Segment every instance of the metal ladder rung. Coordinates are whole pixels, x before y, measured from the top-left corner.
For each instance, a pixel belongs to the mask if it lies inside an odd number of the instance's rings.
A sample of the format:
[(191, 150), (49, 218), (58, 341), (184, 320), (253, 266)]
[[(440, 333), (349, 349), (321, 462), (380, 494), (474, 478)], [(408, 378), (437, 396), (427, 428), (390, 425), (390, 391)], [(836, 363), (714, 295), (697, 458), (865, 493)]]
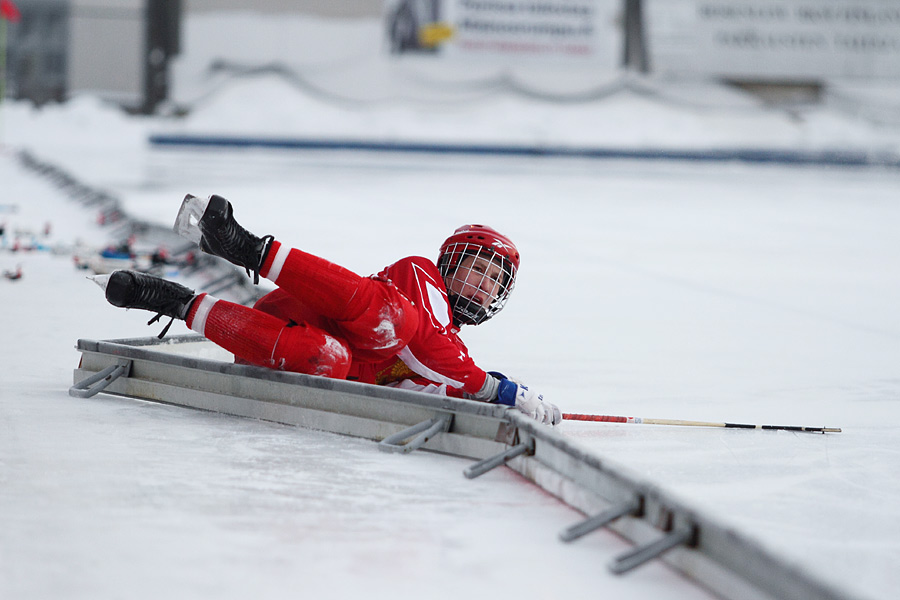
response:
[[(379, 450), (387, 452), (409, 453), (419, 448), (438, 433), (449, 431), (453, 415), (447, 414), (417, 424), (384, 438), (378, 445)], [(401, 442), (415, 435), (418, 436), (405, 444), (401, 444)]]
[(521, 443), (508, 449), (502, 453), (479, 461), (468, 467), (463, 471), (464, 476), (469, 479), (473, 479), (503, 464), (516, 457), (526, 453), (533, 452), (534, 446), (533, 439), (528, 442)]
[(121, 376), (129, 376), (132, 364), (132, 360), (120, 359), (115, 365), (111, 365), (96, 373), (86, 378), (69, 388), (69, 395), (76, 397), (87, 398), (97, 394)]
[(564, 530), (559, 535), (561, 541), (566, 542), (574, 541), (595, 530), (606, 526), (617, 519), (630, 514), (637, 514), (641, 509), (642, 503), (639, 497), (634, 497), (620, 504), (611, 506), (606, 510)]
[(697, 535), (694, 527), (680, 527), (674, 529), (655, 541), (638, 547), (615, 558), (609, 565), (609, 570), (616, 574), (623, 574), (661, 555), (671, 549), (679, 545), (691, 543)]

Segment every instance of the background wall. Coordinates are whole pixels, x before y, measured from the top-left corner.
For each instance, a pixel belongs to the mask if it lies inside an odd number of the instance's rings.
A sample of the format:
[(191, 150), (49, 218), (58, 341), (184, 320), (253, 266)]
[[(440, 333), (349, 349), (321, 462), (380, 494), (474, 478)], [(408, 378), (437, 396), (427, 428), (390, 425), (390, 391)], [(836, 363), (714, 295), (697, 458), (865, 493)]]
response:
[(142, 95), (143, 61), (145, 46), (144, 0), (71, 0), (71, 10), (68, 85), (70, 92), (84, 92), (99, 93), (107, 97), (128, 103), (138, 102)]
[[(7, 95), (32, 99), (36, 104), (88, 92), (149, 113), (168, 99), (193, 101), (207, 90), (176, 88), (168, 82), (180, 75), (192, 85), (261, 69), (277, 70), (312, 93), (338, 100), (367, 101), (402, 98), (456, 102), (492, 89), (537, 96), (550, 101), (590, 101), (603, 96), (626, 75), (636, 70), (651, 78), (683, 82), (727, 81), (766, 95), (769, 101), (822, 101), (822, 87), (900, 86), (900, 3), (893, 0), (561, 0), (486, 2), (455, 0), (261, 0), (250, 4), (244, 0), (16, 0), (22, 11), (23, 21), (9, 25), (9, 59)], [(815, 93), (795, 96), (774, 94), (788, 86), (804, 86)], [(168, 10), (170, 20), (157, 18)]]
[(381, 15), (384, 0), (255, 0), (251, 3), (244, 0), (185, 0), (185, 10), (189, 13), (195, 13), (225, 11), (243, 11), (250, 10), (267, 14), (284, 12), (301, 13), (331, 17), (372, 17)]

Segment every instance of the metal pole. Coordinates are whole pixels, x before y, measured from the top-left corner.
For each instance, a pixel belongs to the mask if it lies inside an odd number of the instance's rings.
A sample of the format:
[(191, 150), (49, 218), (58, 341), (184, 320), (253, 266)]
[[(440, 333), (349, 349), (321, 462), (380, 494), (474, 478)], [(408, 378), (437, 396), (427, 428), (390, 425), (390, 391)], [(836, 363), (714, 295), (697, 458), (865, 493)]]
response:
[(0, 15), (0, 146), (3, 146), (3, 130), (4, 126), (3, 119), (4, 115), (3, 106), (5, 98), (6, 89), (7, 67), (7, 22), (5, 18)]
[(180, 0), (146, 0), (144, 13), (145, 27), (144, 72), (144, 96), (142, 110), (143, 114), (153, 114), (161, 102), (167, 99), (169, 91), (169, 77), (168, 70), (170, 58), (179, 51)]
[(623, 64), (626, 68), (633, 69), (640, 73), (649, 73), (649, 68), (642, 5), (642, 0), (625, 0), (624, 15), (624, 47)]
[(7, 28), (6, 19), (0, 16), (0, 102), (1, 104), (5, 96), (6, 66), (6, 42)]

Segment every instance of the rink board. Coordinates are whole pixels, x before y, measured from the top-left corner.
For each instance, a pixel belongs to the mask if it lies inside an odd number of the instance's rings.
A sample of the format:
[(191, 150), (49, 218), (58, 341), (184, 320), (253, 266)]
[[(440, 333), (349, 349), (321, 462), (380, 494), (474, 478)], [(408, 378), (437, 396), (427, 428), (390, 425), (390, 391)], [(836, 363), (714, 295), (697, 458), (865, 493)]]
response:
[[(277, 371), (208, 358), (216, 347), (200, 336), (190, 335), (164, 339), (148, 338), (100, 341), (78, 340), (77, 347), (82, 356), (73, 378), (76, 384), (101, 371), (116, 368), (126, 374), (111, 381), (102, 392), (353, 436), (381, 442), (415, 425), (436, 424), (422, 449), (478, 460), (488, 459), (514, 448), (527, 448), (527, 452), (504, 463), (532, 482), (588, 516), (605, 514), (619, 506), (638, 507), (604, 525), (644, 549), (681, 535), (682, 541), (651, 558), (665, 563), (723, 598), (738, 600), (769, 599), (804, 600), (810, 598), (851, 600), (852, 596), (822, 582), (800, 568), (789, 564), (738, 531), (720, 524), (647, 480), (642, 480), (573, 444), (561, 433), (502, 406), (340, 380)], [(610, 565), (626, 564), (618, 556)], [(401, 445), (390, 445), (393, 451), (404, 451)]]

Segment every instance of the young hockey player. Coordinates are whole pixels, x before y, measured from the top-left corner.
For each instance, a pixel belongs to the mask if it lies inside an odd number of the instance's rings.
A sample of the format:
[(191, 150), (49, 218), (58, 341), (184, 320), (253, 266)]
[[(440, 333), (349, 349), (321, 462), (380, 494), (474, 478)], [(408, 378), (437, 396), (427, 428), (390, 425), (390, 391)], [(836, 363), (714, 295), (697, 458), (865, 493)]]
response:
[(238, 362), (289, 371), (398, 387), (514, 406), (542, 423), (557, 425), (561, 420), (560, 410), (528, 387), (495, 372), (488, 373), (475, 364), (458, 334), (461, 326), (482, 324), (503, 308), (514, 285), (520, 256), (512, 241), (489, 227), (474, 224), (461, 227), (442, 244), (437, 264), (423, 257), (407, 257), (389, 266), (376, 276), (362, 277), (314, 255), (282, 244), (271, 236), (257, 237), (235, 222), (231, 203), (217, 195), (204, 199), (187, 196), (175, 224), (177, 230), (200, 245), (200, 250), (223, 258), (253, 274), (256, 283), (261, 275), (279, 287), (259, 300), (253, 308), (221, 300), (149, 274), (116, 270), (106, 282), (106, 299), (117, 307), (143, 309), (186, 321), (187, 326), (234, 354)]

